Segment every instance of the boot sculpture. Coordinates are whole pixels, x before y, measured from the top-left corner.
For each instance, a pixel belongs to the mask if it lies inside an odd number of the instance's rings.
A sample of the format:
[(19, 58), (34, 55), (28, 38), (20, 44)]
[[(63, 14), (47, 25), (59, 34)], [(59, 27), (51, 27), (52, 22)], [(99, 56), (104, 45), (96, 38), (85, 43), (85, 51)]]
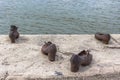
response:
[(73, 54), (70, 60), (71, 66), (71, 72), (77, 72), (79, 69), (80, 63), (80, 59), (78, 55), (74, 54)]
[(82, 51), (78, 54), (81, 60), (81, 64), (82, 66), (86, 66), (90, 64), (92, 60), (92, 56), (87, 49), (87, 51), (86, 51), (84, 50)]
[(16, 30), (19, 28), (14, 25), (11, 25), (10, 30), (9, 37), (11, 41), (11, 43), (15, 43), (15, 40), (19, 38), (19, 32)]
[(48, 55), (48, 59), (51, 61), (55, 61), (56, 51), (57, 53), (56, 45), (51, 42), (48, 42), (46, 43), (42, 46), (41, 51), (43, 54)]

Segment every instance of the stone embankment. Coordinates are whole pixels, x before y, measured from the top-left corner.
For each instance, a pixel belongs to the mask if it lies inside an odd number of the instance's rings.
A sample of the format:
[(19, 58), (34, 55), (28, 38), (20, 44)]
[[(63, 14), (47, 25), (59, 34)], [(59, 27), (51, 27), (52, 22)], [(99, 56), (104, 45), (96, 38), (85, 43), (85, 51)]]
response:
[[(107, 45), (102, 43), (98, 41), (94, 38), (94, 35), (21, 35), (20, 37), (15, 44), (11, 44), (9, 39), (7, 35), (0, 35), (0, 80), (120, 80), (120, 34), (112, 34), (112, 39), (111, 39), (109, 44)], [(93, 60), (91, 64), (91, 65), (84, 67), (80, 66), (80, 70), (76, 73), (72, 73), (70, 70), (70, 58), (74, 52), (76, 54), (85, 49), (89, 49), (91, 54), (93, 55)], [(56, 61), (52, 62), (49, 61), (47, 56), (43, 55), (41, 52), (41, 48), (45, 41), (50, 41), (56, 44), (57, 48), (57, 50)]]

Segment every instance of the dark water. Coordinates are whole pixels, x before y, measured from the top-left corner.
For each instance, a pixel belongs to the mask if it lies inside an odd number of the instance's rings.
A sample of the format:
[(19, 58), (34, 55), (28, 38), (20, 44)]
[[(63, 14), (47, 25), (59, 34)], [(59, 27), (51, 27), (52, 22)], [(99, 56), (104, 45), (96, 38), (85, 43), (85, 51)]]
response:
[(13, 24), (19, 27), (19, 31), (24, 34), (92, 34), (96, 32), (116, 33), (120, 33), (120, 0), (0, 0), (0, 34), (7, 34), (9, 30), (9, 26), (12, 24)]

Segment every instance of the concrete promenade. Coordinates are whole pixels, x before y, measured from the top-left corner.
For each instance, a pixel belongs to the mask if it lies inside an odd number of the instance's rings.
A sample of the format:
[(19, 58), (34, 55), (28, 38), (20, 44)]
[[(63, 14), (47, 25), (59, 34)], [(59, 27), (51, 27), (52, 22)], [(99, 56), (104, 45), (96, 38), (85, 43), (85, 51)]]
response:
[[(111, 34), (112, 38), (110, 41), (111, 42), (107, 45), (100, 42), (94, 38), (94, 35), (86, 35), (88, 34), (82, 35), (84, 34), (78, 35), (52, 35), (48, 34), (50, 35), (20, 35), (20, 37), (15, 44), (11, 44), (9, 39), (8, 35), (0, 35), (0, 80), (120, 80), (120, 34)], [(72, 73), (70, 70), (70, 62), (69, 60), (73, 53), (74, 53), (76, 54), (85, 49), (89, 49), (91, 54), (93, 55), (93, 60), (90, 66), (82, 67), (80, 65), (80, 70), (76, 73)], [(41, 52), (41, 48), (45, 41), (51, 41), (56, 44), (57, 48), (57, 50), (56, 61), (52, 62), (49, 61), (47, 56), (43, 55)]]

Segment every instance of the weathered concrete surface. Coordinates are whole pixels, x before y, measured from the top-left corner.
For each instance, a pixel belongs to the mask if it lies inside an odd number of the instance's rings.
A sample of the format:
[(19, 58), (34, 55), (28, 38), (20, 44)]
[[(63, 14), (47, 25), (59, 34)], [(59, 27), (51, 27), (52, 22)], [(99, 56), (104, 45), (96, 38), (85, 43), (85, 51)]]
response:
[[(19, 39), (16, 44), (11, 44), (9, 39), (7, 35), (0, 35), (0, 80), (47, 80), (120, 80), (120, 34), (112, 34), (113, 40), (112, 38), (109, 45), (106, 45), (98, 41), (94, 38), (94, 35), (21, 35)], [(83, 50), (84, 49), (89, 49), (92, 51), (90, 52), (93, 56), (93, 59), (92, 64), (86, 67), (80, 67), (80, 68), (79, 72), (75, 73), (72, 73), (70, 70), (70, 62), (69, 60), (73, 52), (74, 53), (78, 54), (77, 53)], [(44, 43), (44, 41), (51, 41), (57, 45), (58, 51), (56, 56), (56, 60), (55, 62), (51, 62), (49, 61), (47, 56), (43, 55), (40, 50), (41, 50), (41, 47)], [(59, 73), (61, 74), (56, 74)]]

